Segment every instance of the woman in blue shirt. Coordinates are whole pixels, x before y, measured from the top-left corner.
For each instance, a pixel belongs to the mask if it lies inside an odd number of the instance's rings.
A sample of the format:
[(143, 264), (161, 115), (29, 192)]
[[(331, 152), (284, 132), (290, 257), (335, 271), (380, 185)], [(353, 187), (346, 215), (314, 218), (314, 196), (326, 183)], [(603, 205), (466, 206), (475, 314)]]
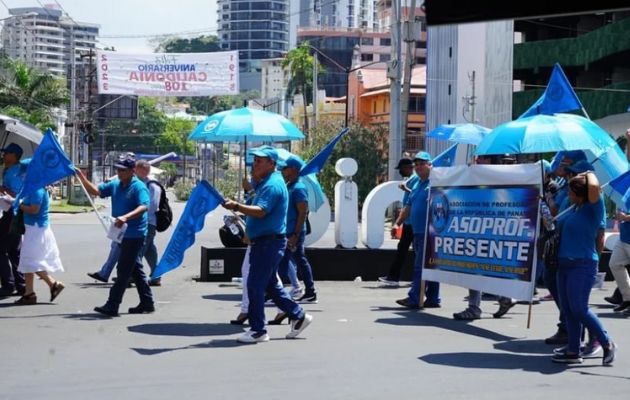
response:
[(14, 303), (21, 305), (32, 305), (37, 303), (37, 297), (34, 291), (34, 275), (37, 274), (50, 288), (50, 302), (54, 301), (64, 288), (63, 283), (53, 278), (49, 273), (63, 271), (63, 267), (59, 256), (59, 252), (54, 235), (50, 227), (48, 214), (49, 206), (49, 200), (48, 193), (45, 188), (40, 188), (35, 192), (24, 197), (19, 206), (24, 214), (25, 233), (24, 233), (18, 270), (25, 275), (25, 294)]
[(602, 199), (598, 180), (593, 172), (589, 171), (577, 175), (569, 181), (568, 197), (574, 208), (559, 219), (560, 229), (559, 263), (557, 274), (557, 282), (560, 305), (566, 319), (568, 338), (567, 350), (553, 356), (552, 361), (559, 363), (574, 364), (584, 362), (579, 352), (581, 339), (582, 325), (596, 335), (604, 350), (603, 365), (611, 365), (615, 357), (616, 346), (608, 335), (599, 319), (588, 307), (589, 296), (596, 276), (599, 256), (596, 247), (596, 236), (602, 217)]

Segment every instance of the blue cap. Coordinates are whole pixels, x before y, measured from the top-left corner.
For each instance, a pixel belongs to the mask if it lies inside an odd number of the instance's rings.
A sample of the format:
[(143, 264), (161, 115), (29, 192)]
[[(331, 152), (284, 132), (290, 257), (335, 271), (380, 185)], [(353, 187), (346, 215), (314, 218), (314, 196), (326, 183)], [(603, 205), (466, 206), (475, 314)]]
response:
[(23, 151), (22, 147), (15, 143), (11, 143), (6, 147), (0, 150), (1, 151), (5, 153), (11, 153), (17, 155), (19, 159), (23, 155)]
[(281, 169), (287, 168), (291, 167), (296, 169), (299, 171), (302, 169), (305, 164), (304, 162), (299, 156), (295, 155), (290, 155), (287, 159), (278, 161), (278, 168)]
[(271, 160), (276, 161), (278, 160), (278, 154), (275, 148), (271, 146), (266, 145), (256, 148), (252, 148), (249, 152), (255, 156), (260, 157), (273, 159)]
[(432, 157), (431, 156), (428, 152), (424, 151), (420, 151), (415, 155), (414, 160), (432, 161)]
[(565, 167), (565, 169), (575, 174), (584, 173), (582, 172), (590, 171), (594, 171), (593, 167), (590, 163), (585, 160), (581, 160), (569, 166)]
[(124, 154), (120, 155), (114, 166), (115, 169), (119, 169), (124, 170), (131, 169), (135, 168), (136, 162), (135, 154), (131, 152), (129, 152)]

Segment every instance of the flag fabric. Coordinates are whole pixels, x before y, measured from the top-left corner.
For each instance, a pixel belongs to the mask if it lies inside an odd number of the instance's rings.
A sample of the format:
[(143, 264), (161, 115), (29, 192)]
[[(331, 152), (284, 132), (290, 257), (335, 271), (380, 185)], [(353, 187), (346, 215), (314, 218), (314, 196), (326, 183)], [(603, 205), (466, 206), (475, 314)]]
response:
[(310, 160), (307, 163), (300, 171), (300, 176), (305, 176), (311, 174), (320, 172), (326, 162), (330, 156), (336, 144), (342, 139), (344, 135), (348, 133), (349, 129), (345, 128), (340, 131), (340, 133), (336, 136), (326, 145)]
[(44, 187), (60, 180), (75, 173), (74, 165), (66, 155), (57, 141), (53, 131), (49, 128), (45, 133), (41, 142), (33, 154), (27, 168), (22, 188), (16, 199), (16, 204), (22, 198)]
[(432, 167), (449, 167), (454, 164), (457, 148), (457, 144), (454, 144), (443, 152), (441, 153), (432, 160)]
[(206, 215), (212, 211), (225, 201), (222, 195), (212, 186), (206, 181), (201, 181), (193, 190), (182, 214), (163, 254), (151, 277), (153, 279), (159, 278), (164, 274), (178, 267), (182, 263), (185, 251), (195, 243), (195, 234), (203, 229)]
[(526, 111), (518, 119), (539, 114), (544, 114), (551, 115), (551, 114), (583, 109), (583, 107), (580, 101), (565, 75), (560, 65), (557, 62), (554, 67), (547, 87), (539, 99)]
[(626, 211), (630, 211), (629, 203), (630, 197), (630, 170), (629, 170), (612, 180), (606, 184), (602, 185), (603, 192), (615, 203), (618, 208)]

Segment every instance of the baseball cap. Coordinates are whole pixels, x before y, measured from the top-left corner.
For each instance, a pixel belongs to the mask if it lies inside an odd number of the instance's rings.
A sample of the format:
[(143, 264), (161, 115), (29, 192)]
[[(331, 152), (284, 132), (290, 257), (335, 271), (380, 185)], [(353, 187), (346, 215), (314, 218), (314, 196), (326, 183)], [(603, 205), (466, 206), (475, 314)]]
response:
[(261, 147), (251, 149), (249, 152), (255, 156), (266, 158), (269, 158), (275, 161), (279, 160), (278, 159), (278, 154), (275, 148), (271, 146), (266, 145), (264, 146), (259, 146)]
[(11, 153), (17, 155), (18, 157), (22, 157), (23, 151), (22, 147), (15, 143), (11, 143), (6, 147), (0, 150), (1, 151), (5, 153)]
[(296, 168), (299, 172), (302, 169), (305, 164), (304, 162), (299, 156), (295, 155), (290, 155), (287, 159), (278, 161), (278, 169), (282, 169), (290, 167)]
[(432, 161), (431, 155), (427, 152), (425, 151), (421, 151), (415, 154), (414, 160)]
[(593, 167), (590, 163), (585, 160), (581, 160), (569, 166), (566, 166), (565, 169), (575, 174), (584, 173), (582, 172), (590, 171), (594, 171)]
[(407, 158), (401, 158), (398, 163), (395, 169), (399, 169), (404, 166), (413, 166), (413, 162), (411, 159)]
[(133, 153), (126, 153), (121, 155), (120, 155), (114, 166), (115, 169), (123, 169), (121, 170), (131, 169), (135, 168), (136, 162), (135, 154)]

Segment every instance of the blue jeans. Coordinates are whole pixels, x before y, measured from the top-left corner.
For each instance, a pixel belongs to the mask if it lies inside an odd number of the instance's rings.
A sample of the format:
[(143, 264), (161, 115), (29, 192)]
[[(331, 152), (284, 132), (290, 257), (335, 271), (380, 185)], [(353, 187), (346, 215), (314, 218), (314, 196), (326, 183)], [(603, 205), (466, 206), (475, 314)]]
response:
[(288, 249), (285, 250), (285, 255), (281, 261), (278, 268), (278, 274), (281, 280), (285, 283), (289, 281), (293, 289), (300, 289), (300, 283), (298, 277), (297, 268), (294, 262), (293, 263), (290, 259), (285, 262), (284, 260), (287, 256)]
[(117, 312), (128, 284), (131, 277), (136, 285), (141, 305), (146, 306), (153, 305), (153, 297), (141, 262), (142, 258), (142, 254), (145, 238), (142, 238), (124, 238), (120, 244), (120, 254), (117, 266), (117, 276), (118, 278), (110, 290), (109, 297), (104, 307)]
[(281, 272), (288, 269), (290, 273), (292, 261), (295, 264), (293, 268), (297, 267), (297, 273), (301, 276), (305, 286), (305, 293), (309, 295), (315, 294), (316, 290), (315, 289), (312, 268), (305, 255), (304, 241), (305, 239), (305, 233), (303, 230), (299, 235), (297, 240), (295, 250), (286, 249), (279, 268)]
[(248, 313), (251, 330), (257, 332), (266, 332), (264, 306), (266, 293), (270, 296), (278, 308), (287, 313), (290, 319), (300, 319), (304, 317), (304, 310), (292, 300), (289, 294), (280, 283), (276, 277), (279, 263), (283, 256), (286, 245), (286, 239), (268, 239), (266, 240), (258, 240), (250, 245), (250, 269), (247, 284), (249, 299)]
[(111, 274), (119, 259), (121, 250), (120, 249), (120, 244), (112, 240), (110, 247), (110, 251), (108, 257), (98, 273), (102, 277), (108, 280)]
[(144, 251), (144, 256), (150, 268), (151, 275), (152, 275), (156, 267), (158, 259), (158, 255), (156, 246), (154, 242), (156, 233), (156, 226), (152, 225), (148, 225), (148, 229), (145, 243), (143, 253)]
[[(415, 305), (419, 305), (420, 299), (420, 286), (422, 279), (422, 268), (424, 253), (423, 249), (424, 245), (424, 233), (422, 234), (414, 234), (413, 244), (415, 253), (414, 267), (411, 287), (408, 293), (408, 300)], [(426, 284), (426, 303), (439, 304), (441, 300), (439, 296), (439, 283), (427, 281)]]
[(586, 327), (588, 331), (594, 334), (602, 346), (609, 346), (610, 339), (599, 319), (588, 307), (589, 296), (597, 274), (597, 261), (588, 259), (570, 259), (560, 258), (558, 270), (558, 290), (560, 303), (562, 311), (565, 316), (568, 336), (568, 352), (578, 354), (581, 342), (582, 324)]

